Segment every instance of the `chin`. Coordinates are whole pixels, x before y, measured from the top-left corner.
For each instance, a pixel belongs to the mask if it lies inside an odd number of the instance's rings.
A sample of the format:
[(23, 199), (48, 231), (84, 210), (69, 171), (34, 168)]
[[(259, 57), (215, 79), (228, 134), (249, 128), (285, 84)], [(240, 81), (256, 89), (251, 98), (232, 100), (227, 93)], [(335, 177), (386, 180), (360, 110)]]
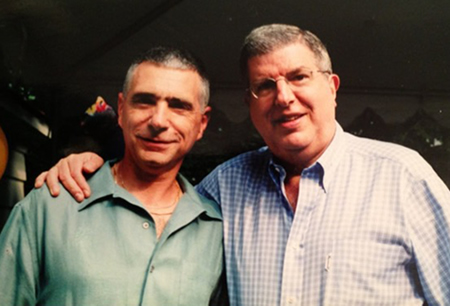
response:
[(278, 141), (278, 146), (283, 148), (290, 149), (302, 149), (306, 147), (310, 144), (315, 141), (315, 136), (306, 135), (303, 133), (298, 132), (279, 138), (283, 140), (279, 142)]
[(165, 157), (161, 156), (161, 158), (159, 158), (156, 156), (150, 156), (152, 157), (146, 156), (140, 156), (140, 164), (146, 167), (153, 168), (157, 168), (162, 167), (168, 164), (169, 162), (169, 160)]

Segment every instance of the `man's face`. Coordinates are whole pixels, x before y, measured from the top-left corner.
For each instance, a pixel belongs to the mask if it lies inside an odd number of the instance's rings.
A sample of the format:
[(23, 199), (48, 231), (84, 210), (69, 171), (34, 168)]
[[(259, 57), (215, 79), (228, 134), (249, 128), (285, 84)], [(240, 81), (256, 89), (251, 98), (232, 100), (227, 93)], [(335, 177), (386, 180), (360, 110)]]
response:
[[(250, 84), (258, 84), (269, 78), (277, 80), (273, 96), (258, 99), (249, 94), (249, 105), (251, 118), (255, 126), (273, 153), (281, 159), (285, 159), (291, 156), (301, 156), (308, 159), (301, 162), (311, 164), (320, 156), (331, 140), (335, 131), (335, 120), (336, 94), (339, 84), (339, 79), (337, 75), (316, 71), (321, 70), (311, 50), (301, 43), (293, 43), (279, 48), (268, 54), (254, 57), (249, 59), (248, 64), (249, 80)], [(292, 80), (292, 84), (299, 79), (300, 86), (296, 87), (288, 85), (284, 78)], [(311, 76), (306, 78), (297, 78), (303, 74)]]
[(201, 138), (208, 122), (208, 115), (210, 108), (202, 109), (199, 101), (201, 84), (201, 78), (196, 72), (189, 70), (170, 68), (148, 63), (142, 63), (136, 69), (126, 97), (121, 93), (118, 100), (119, 123), (123, 130), (125, 142), (125, 157), (139, 168), (147, 171), (167, 171), (173, 169), (178, 171), (184, 157), (190, 150), (196, 141)]

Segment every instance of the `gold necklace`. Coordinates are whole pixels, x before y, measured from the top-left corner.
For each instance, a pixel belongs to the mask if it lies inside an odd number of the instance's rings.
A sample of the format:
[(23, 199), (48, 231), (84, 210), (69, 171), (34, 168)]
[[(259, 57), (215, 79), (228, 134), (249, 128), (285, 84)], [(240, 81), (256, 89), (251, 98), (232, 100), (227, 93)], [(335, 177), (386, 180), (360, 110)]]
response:
[[(153, 208), (145, 207), (154, 220), (157, 239), (159, 239), (173, 213), (174, 212), (179, 200), (183, 193), (182, 189), (177, 180), (175, 180), (176, 188), (176, 195), (174, 201), (170, 205), (162, 207)], [(115, 163), (112, 168), (112, 171), (115, 183), (120, 186), (127, 190), (123, 178), (119, 170), (119, 163)]]
[[(176, 188), (176, 195), (174, 201), (170, 204), (166, 206), (160, 207), (150, 209), (152, 208), (147, 207), (147, 211), (148, 210), (150, 214), (158, 216), (164, 216), (171, 215), (175, 209), (174, 209), (176, 205), (181, 197), (182, 193), (181, 187), (178, 182), (179, 181), (175, 180)], [(117, 163), (113, 165), (112, 170), (115, 183), (120, 186), (127, 190), (122, 176), (119, 170), (119, 163)]]
[(177, 190), (177, 194), (174, 200), (170, 205), (162, 207), (154, 207), (152, 208), (148, 207), (147, 209), (152, 216), (154, 215), (157, 216), (164, 216), (171, 215), (175, 209), (175, 207), (177, 204), (181, 196), (181, 190), (177, 182), (178, 187)]

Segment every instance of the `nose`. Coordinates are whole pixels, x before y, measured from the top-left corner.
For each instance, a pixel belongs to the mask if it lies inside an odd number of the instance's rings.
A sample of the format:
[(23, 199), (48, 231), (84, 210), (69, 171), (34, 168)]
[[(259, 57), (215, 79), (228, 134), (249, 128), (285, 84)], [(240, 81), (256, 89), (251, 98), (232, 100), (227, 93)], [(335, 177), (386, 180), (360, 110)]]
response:
[(286, 79), (282, 78), (280, 78), (276, 80), (276, 98), (275, 103), (280, 106), (283, 107), (288, 107), (293, 101), (294, 103), (295, 97), (294, 92), (293, 92)]
[(168, 117), (169, 113), (168, 106), (164, 103), (157, 103), (154, 107), (150, 118), (148, 124), (150, 128), (153, 132), (160, 132), (167, 129), (168, 127)]

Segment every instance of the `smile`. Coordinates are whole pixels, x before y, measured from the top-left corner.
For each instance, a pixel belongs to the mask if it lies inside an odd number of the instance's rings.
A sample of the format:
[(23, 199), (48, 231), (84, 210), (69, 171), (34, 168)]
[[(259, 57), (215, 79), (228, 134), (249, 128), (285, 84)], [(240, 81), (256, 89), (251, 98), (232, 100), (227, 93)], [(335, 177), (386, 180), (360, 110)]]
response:
[(273, 120), (273, 123), (279, 125), (281, 125), (287, 127), (287, 128), (292, 127), (298, 123), (300, 119), (305, 115), (301, 114), (296, 114), (294, 115), (290, 115), (282, 116), (277, 119)]
[(140, 136), (137, 136), (138, 141), (140, 141), (146, 149), (153, 150), (159, 150), (167, 148), (170, 145), (176, 141), (169, 140), (165, 140), (148, 138)]

